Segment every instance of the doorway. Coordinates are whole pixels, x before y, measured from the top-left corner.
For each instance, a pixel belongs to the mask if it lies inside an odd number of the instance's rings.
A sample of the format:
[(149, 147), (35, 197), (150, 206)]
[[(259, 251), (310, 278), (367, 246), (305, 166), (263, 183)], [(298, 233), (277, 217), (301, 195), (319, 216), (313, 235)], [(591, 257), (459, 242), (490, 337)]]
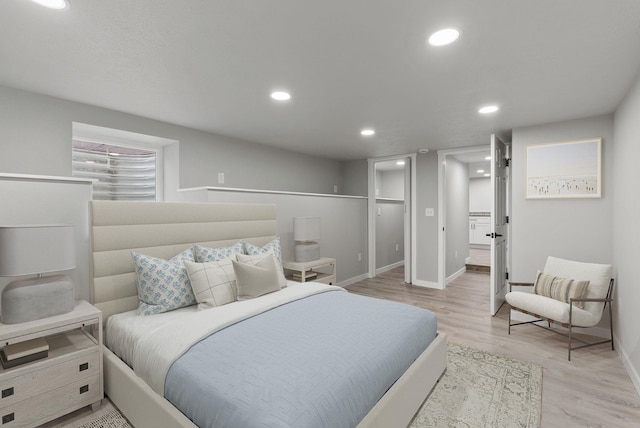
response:
[[(491, 145), (439, 151), (439, 214), (438, 287), (444, 289), (448, 283), (467, 270), (467, 263), (473, 258), (481, 258), (483, 265), (489, 257), (491, 289), (486, 291), (492, 296), (490, 311), (492, 315), (497, 312), (504, 289), (508, 267), (508, 226), (505, 221), (507, 209), (505, 204), (508, 194), (508, 177), (504, 172), (506, 168), (506, 155), (505, 146), (496, 136), (491, 135)], [(497, 145), (504, 148), (496, 152)]]
[(369, 266), (368, 277), (373, 278), (379, 273), (404, 265), (404, 279), (405, 283), (411, 283), (415, 277), (415, 242), (411, 232), (415, 229), (415, 166), (416, 154), (410, 154), (381, 158), (369, 159), (369, 177), (368, 181), (369, 195), (368, 218)]

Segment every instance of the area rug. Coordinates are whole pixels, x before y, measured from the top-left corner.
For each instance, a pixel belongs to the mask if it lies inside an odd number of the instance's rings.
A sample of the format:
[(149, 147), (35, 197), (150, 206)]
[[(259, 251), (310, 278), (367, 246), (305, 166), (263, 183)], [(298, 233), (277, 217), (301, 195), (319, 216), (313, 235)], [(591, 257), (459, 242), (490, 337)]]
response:
[(411, 428), (442, 427), (512, 427), (535, 428), (540, 427), (542, 386), (542, 367), (537, 364), (521, 361), (453, 343), (448, 343), (448, 355), (447, 370), (421, 408), (411, 424)]
[(80, 428), (133, 428), (128, 422), (122, 415), (118, 410), (113, 410), (101, 416), (93, 421), (82, 425)]

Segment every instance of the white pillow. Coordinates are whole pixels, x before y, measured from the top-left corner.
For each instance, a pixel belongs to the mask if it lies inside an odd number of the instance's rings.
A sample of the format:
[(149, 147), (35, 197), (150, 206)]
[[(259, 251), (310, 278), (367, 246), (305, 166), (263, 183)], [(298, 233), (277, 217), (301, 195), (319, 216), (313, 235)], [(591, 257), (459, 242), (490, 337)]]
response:
[(233, 268), (235, 273), (238, 292), (237, 297), (239, 301), (255, 298), (281, 289), (279, 274), (282, 275), (278, 268), (274, 255), (270, 255), (254, 265), (237, 261), (233, 261)]
[(198, 302), (198, 309), (204, 309), (220, 306), (236, 301), (237, 299), (236, 279), (232, 263), (235, 257), (229, 257), (224, 259), (213, 262), (200, 263), (186, 262), (186, 267), (196, 301)]
[(276, 260), (272, 250), (268, 250), (267, 252), (253, 255), (245, 255), (237, 254), (236, 257), (237, 261), (243, 263), (253, 265), (257, 265), (262, 262), (269, 257), (271, 257), (275, 260), (278, 273), (278, 280), (281, 289), (287, 287), (287, 283), (281, 264)]
[(195, 304), (196, 302), (184, 263), (195, 259), (191, 248), (190, 248), (167, 260), (148, 256), (132, 251), (139, 301), (138, 315), (150, 315), (165, 312)]

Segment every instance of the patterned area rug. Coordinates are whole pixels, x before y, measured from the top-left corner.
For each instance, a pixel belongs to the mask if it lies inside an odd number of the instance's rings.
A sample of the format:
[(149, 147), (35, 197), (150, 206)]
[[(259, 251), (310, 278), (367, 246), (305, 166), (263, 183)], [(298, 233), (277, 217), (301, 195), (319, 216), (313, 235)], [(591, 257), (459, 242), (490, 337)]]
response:
[[(448, 357), (447, 370), (421, 408), (410, 426), (412, 428), (449, 427), (490, 428), (507, 427), (540, 428), (542, 384), (542, 367), (536, 364), (521, 361), (453, 343), (448, 343)], [(82, 425), (81, 428), (132, 428), (118, 411), (114, 410), (89, 423)]]
[(542, 367), (536, 364), (517, 360), (449, 342), (447, 370), (421, 408), (411, 424), (411, 428), (442, 427), (510, 427), (536, 428), (540, 426), (542, 389)]
[(79, 428), (133, 428), (128, 422), (121, 414), (118, 410), (114, 410), (110, 412), (105, 414), (93, 421), (85, 424)]

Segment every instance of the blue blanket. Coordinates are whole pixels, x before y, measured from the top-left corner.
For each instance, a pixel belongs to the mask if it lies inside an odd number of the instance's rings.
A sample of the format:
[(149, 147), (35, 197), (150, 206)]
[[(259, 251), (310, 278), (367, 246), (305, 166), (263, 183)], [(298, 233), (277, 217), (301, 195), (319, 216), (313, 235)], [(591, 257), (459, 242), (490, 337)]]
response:
[(165, 397), (200, 427), (233, 428), (271, 427), (324, 428), (355, 427), (388, 389), (429, 345), (436, 335), (436, 318), (432, 312), (412, 306), (336, 291), (327, 291), (286, 304), (235, 324), (209, 336), (193, 346), (171, 366), (165, 381)]

